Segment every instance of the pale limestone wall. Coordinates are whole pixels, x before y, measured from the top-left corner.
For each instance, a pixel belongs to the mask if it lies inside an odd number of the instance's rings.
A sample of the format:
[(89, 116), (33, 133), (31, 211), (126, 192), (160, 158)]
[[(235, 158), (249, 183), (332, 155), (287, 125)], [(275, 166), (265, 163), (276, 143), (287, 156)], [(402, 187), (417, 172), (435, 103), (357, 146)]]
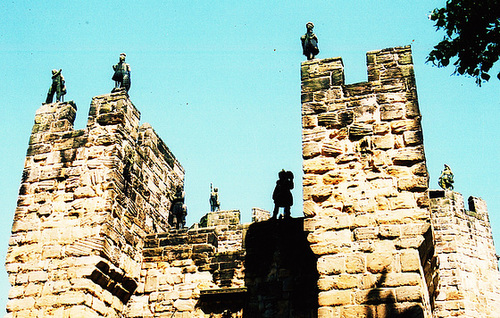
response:
[(432, 248), (427, 194), (428, 180), (410, 47), (400, 47), (367, 53), (368, 82), (349, 85), (344, 84), (343, 66), (341, 58), (307, 61), (302, 63), (302, 100), (304, 176), (303, 183), (305, 224), (312, 250), (318, 257), (319, 317), (335, 317), (355, 315), (371, 317), (385, 317), (398, 314), (429, 316), (431, 310), (422, 266), (429, 259), (421, 259), (421, 255), (432, 259), (432, 253), (425, 249)]
[(49, 316), (72, 317), (120, 316), (124, 306), (136, 288), (141, 269), (143, 238), (146, 234), (167, 229), (166, 218), (172, 194), (170, 190), (182, 185), (184, 176), (183, 169), (148, 125), (139, 126), (139, 114), (124, 92), (95, 97), (92, 101), (87, 128), (80, 130), (72, 130), (77, 107), (72, 102), (45, 104), (37, 111), (26, 159), (6, 262), (11, 288), (7, 305), (8, 317), (36, 317)]
[[(232, 312), (241, 312), (243, 304), (241, 300), (245, 285), (243, 269), (244, 250), (218, 251), (219, 231), (212, 227), (187, 230), (172, 230), (167, 233), (156, 234), (147, 236), (144, 252), (144, 259), (138, 287), (124, 311), (125, 317), (175, 317), (179, 318), (198, 317), (205, 317), (210, 314), (220, 317), (223, 310), (233, 307), (238, 302)], [(228, 301), (227, 297), (237, 298)], [(218, 293), (223, 296), (217, 298)]]
[(431, 192), (431, 204), (432, 220), (436, 242), (435, 247), (439, 260), (439, 282), (435, 302), (434, 317), (500, 317), (500, 276), (486, 204), (481, 198), (469, 197), (469, 210), (465, 209), (462, 195), (456, 192), (436, 190)]

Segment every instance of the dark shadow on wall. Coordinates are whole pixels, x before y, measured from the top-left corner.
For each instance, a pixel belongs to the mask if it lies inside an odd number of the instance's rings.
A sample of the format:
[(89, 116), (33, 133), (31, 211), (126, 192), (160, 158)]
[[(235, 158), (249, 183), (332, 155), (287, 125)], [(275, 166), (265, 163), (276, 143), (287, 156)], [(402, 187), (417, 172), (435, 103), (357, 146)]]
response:
[(388, 290), (383, 288), (387, 279), (387, 274), (385, 271), (378, 279), (374, 286), (374, 288), (369, 291), (365, 300), (365, 304), (373, 306), (367, 307), (366, 317), (375, 318), (424, 318), (424, 310), (420, 304), (412, 303), (397, 303), (393, 293), (388, 292)]
[(319, 276), (317, 270), (317, 258), (310, 248), (306, 233), (303, 228), (303, 218), (292, 218), (281, 220), (270, 220), (250, 225), (245, 240), (246, 251), (245, 264), (245, 284), (247, 288), (247, 303), (243, 311), (243, 317), (250, 318), (271, 317), (275, 318), (286, 317), (312, 318), (317, 317), (318, 305), (318, 293), (317, 282)]

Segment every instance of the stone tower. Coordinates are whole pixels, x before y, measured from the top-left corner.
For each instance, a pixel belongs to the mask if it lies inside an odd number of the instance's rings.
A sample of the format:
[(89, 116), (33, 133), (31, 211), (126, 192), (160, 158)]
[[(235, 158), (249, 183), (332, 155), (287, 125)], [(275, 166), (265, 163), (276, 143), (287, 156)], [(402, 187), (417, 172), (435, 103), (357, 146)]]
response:
[(363, 315), (369, 317), (391, 317), (397, 314), (429, 316), (431, 312), (429, 294), (433, 293), (432, 277), (433, 266), (432, 239), (427, 193), (428, 179), (410, 46), (369, 52), (367, 56), (368, 82), (348, 85), (344, 83), (343, 64), (341, 58), (306, 61), (302, 65), (302, 94), (304, 193), (304, 210), (311, 248), (318, 257), (319, 285), (319, 317), (329, 317)]
[(410, 46), (368, 52), (368, 82), (345, 85), (342, 58), (311, 60), (302, 63), (303, 184), (304, 218), (272, 220), (268, 211), (253, 209), (253, 224), (240, 224), (239, 210), (209, 212), (201, 223), (190, 228), (172, 229), (168, 223), (170, 209), (176, 193), (183, 188), (184, 170), (149, 124), (139, 125), (139, 113), (124, 91), (93, 97), (86, 129), (73, 130), (76, 106), (73, 102), (44, 104), (37, 111), (27, 153), (6, 262), (11, 287), (6, 317), (124, 317), (135, 318), (172, 317), (307, 318), (359, 317), (372, 318), (410, 317), (418, 318), (475, 317), (500, 317), (500, 279), (486, 203), (478, 198), (470, 197), (468, 211), (460, 194), (452, 191), (430, 190)]
[(170, 204), (177, 188), (183, 187), (184, 172), (182, 167), (148, 123), (139, 127), (140, 114), (124, 92), (94, 97), (91, 104), (87, 128), (74, 131), (73, 126), (77, 108), (73, 102), (44, 104), (37, 110), (26, 159), (6, 262), (11, 287), (7, 309), (14, 317), (27, 317), (62, 316), (63, 311), (71, 317), (120, 316), (124, 306), (136, 289), (140, 275), (145, 235), (168, 230), (167, 222)]
[(346, 85), (344, 81), (343, 64), (341, 58), (306, 61), (302, 63), (302, 94), (304, 197), (305, 230), (309, 232), (308, 238), (312, 250), (318, 257), (318, 317), (500, 317), (500, 277), (485, 203), (480, 199), (471, 197), (469, 211), (464, 209), (462, 195), (451, 191), (429, 191), (421, 124), (412, 61), (411, 50), (409, 46), (367, 52), (368, 82)]
[(469, 197), (468, 202), (468, 209), (465, 208), (462, 195), (453, 191), (431, 190), (430, 195), (432, 223), (435, 237), (435, 250), (439, 260), (439, 288), (436, 294), (434, 316), (435, 318), (448, 317), (500, 317), (500, 276), (498, 270), (498, 261), (495, 250), (486, 204), (481, 198)]

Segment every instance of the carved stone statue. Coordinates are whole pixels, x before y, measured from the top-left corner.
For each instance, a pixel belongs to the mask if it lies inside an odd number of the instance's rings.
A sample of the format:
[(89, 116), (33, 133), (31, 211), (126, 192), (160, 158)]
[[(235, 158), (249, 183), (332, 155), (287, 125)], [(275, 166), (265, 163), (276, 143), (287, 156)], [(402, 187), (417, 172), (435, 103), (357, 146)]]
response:
[(218, 188), (213, 188), (212, 183), (210, 185), (210, 193), (211, 191), (209, 202), (210, 202), (211, 212), (220, 211), (220, 203), (218, 193)]
[(305, 35), (301, 36), (302, 47), (303, 49), (303, 53), (307, 58), (307, 60), (312, 60), (319, 53), (318, 44), (318, 40), (316, 36), (313, 32), (314, 25), (311, 21), (306, 24), (307, 31)]
[(184, 228), (185, 224), (185, 218), (187, 214), (187, 207), (184, 203), (185, 197), (185, 193), (181, 187), (177, 192), (174, 198), (169, 219), (169, 224), (176, 229), (180, 229)]
[(128, 92), (130, 88), (131, 82), (130, 76), (131, 74), (131, 69), (129, 64), (125, 63), (126, 53), (121, 53), (119, 58), (119, 62), (113, 66), (114, 74), (112, 78), (115, 82), (115, 88), (111, 91), (114, 92), (120, 88), (124, 88)]
[(66, 93), (66, 89), (64, 77), (62, 75), (62, 69), (58, 70), (54, 69), (52, 71), (52, 83), (49, 89), (46, 100), (46, 103), (52, 103), (53, 101), (54, 94), (56, 94), (56, 102), (63, 101), (64, 101), (64, 96)]
[(293, 180), (294, 176), (292, 172), (283, 170), (278, 173), (279, 178), (276, 183), (276, 186), (273, 193), (273, 198), (275, 205), (272, 218), (276, 220), (279, 210), (280, 206), (284, 208), (284, 218), (290, 218), (291, 216), (290, 208), (293, 204), (293, 199), (291, 191), (294, 187)]
[(444, 164), (444, 169), (441, 173), (441, 176), (439, 177), (439, 181), (438, 183), (441, 188), (445, 190), (453, 190), (454, 188), (453, 184), (454, 182), (454, 176), (451, 169), (448, 165)]

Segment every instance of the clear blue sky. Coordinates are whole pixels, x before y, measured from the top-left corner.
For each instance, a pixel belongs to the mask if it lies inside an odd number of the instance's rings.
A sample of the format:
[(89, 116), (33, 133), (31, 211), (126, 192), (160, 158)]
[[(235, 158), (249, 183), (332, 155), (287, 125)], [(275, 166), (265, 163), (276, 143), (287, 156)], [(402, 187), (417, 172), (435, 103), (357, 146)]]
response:
[[(51, 69), (62, 68), (68, 91), (65, 100), (74, 100), (78, 107), (76, 129), (85, 127), (89, 105), (93, 96), (109, 93), (113, 86), (111, 65), (116, 63), (121, 52), (127, 53), (127, 61), (132, 67), (131, 99), (142, 114), (141, 121), (150, 123), (185, 167), (188, 213), (188, 225), (197, 222), (209, 209), (209, 186), (212, 181), (220, 190), (221, 208), (226, 209), (241, 209), (244, 222), (250, 221), (251, 207), (273, 209), (271, 195), (279, 169), (293, 170), (296, 176), (295, 203), (291, 216), (301, 216), (301, 167), (300, 64), (303, 59), (299, 38), (305, 31), (305, 23), (313, 20), (319, 41), (320, 58), (343, 56), (347, 83), (366, 81), (365, 52), (395, 46), (412, 45), (428, 168), (431, 176), (431, 188), (435, 188), (444, 163), (449, 164), (455, 174), (455, 190), (467, 196), (479, 196), (487, 201), (498, 251), (500, 246), (500, 198), (497, 188), (499, 178), (499, 103), (500, 82), (495, 79), (479, 88), (471, 78), (451, 76), (452, 68), (440, 69), (425, 63), (427, 54), (443, 35), (436, 32), (428, 16), (433, 8), (443, 6), (444, 1), (119, 1), (4, 1), (0, 2), (0, 105), (2, 109), (0, 139), (3, 155), (0, 160), (0, 199), (2, 220), (0, 231), (0, 259), (5, 258), (25, 155), (35, 112), (44, 100), (51, 81)], [(9, 285), (5, 271), (0, 270), (0, 307), (5, 308)]]

